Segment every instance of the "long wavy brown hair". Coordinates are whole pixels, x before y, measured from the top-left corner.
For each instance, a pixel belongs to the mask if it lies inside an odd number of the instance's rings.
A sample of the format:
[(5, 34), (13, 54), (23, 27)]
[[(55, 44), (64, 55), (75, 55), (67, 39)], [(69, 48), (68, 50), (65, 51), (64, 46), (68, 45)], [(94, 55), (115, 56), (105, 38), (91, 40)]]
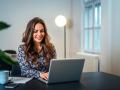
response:
[(30, 62), (29, 61), (31, 57), (32, 63), (36, 65), (37, 68), (39, 65), (37, 61), (39, 54), (35, 48), (35, 46), (33, 40), (33, 34), (35, 25), (38, 23), (42, 24), (44, 28), (45, 35), (41, 43), (42, 47), (43, 54), (46, 62), (45, 63), (46, 66), (49, 65), (50, 60), (53, 58), (54, 58), (54, 54), (53, 54), (55, 49), (54, 48), (54, 47), (50, 41), (50, 38), (47, 32), (47, 29), (44, 21), (38, 17), (36, 17), (34, 18), (28, 22), (25, 32), (23, 34), (22, 42), (24, 42), (24, 49), (26, 57), (26, 62)]

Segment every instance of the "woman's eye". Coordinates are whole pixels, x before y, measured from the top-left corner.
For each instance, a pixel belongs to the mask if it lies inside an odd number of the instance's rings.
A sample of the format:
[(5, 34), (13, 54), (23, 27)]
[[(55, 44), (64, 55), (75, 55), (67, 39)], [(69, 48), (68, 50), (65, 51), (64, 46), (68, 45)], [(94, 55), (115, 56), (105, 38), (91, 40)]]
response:
[(39, 30), (34, 30), (34, 33), (37, 33), (38, 31)]
[(42, 33), (45, 31), (43, 30), (39, 31)]

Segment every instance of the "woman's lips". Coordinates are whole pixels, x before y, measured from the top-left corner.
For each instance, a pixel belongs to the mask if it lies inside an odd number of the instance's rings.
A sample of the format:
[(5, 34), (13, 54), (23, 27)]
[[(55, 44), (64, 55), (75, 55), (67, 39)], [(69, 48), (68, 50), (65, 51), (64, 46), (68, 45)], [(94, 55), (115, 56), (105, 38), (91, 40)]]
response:
[(36, 39), (40, 40), (44, 37), (36, 37)]

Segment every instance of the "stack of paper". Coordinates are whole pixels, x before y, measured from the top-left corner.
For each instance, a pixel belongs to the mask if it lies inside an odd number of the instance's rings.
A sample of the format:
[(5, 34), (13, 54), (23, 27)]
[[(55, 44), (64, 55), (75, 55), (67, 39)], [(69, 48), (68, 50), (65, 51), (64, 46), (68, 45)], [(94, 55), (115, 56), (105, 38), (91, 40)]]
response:
[(24, 84), (32, 79), (32, 78), (20, 77), (9, 77), (9, 80), (14, 83), (23, 84)]

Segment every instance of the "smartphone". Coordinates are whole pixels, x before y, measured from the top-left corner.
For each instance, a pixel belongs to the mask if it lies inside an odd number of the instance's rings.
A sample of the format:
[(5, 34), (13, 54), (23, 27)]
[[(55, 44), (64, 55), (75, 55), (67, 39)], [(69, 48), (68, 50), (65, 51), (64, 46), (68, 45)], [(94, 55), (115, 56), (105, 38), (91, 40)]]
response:
[(18, 86), (18, 84), (13, 83), (9, 83), (5, 85), (5, 88), (14, 88)]

